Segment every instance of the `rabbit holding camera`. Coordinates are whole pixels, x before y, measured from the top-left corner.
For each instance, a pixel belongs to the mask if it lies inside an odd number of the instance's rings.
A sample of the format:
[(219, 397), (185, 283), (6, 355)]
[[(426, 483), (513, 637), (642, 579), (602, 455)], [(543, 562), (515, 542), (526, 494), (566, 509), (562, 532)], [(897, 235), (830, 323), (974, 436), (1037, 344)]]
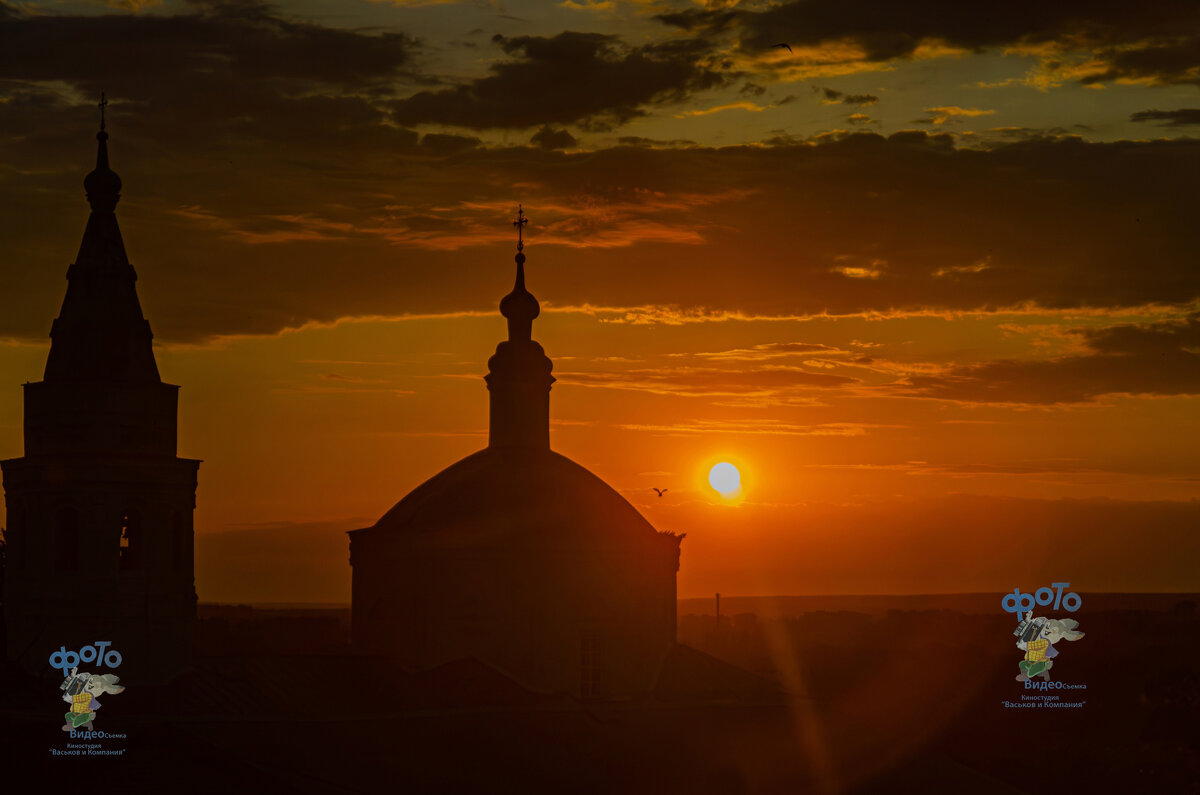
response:
[(126, 688), (118, 683), (120, 678), (111, 674), (100, 674), (78, 673), (78, 668), (72, 668), (70, 675), (60, 688), (64, 690), (63, 701), (71, 705), (71, 710), (64, 714), (65, 723), (62, 727), (62, 731), (72, 731), (76, 729), (92, 730), (94, 717), (101, 705), (97, 697), (104, 694), (119, 694)]
[(1076, 641), (1086, 634), (1076, 630), (1079, 622), (1073, 619), (1034, 619), (1031, 614), (1025, 623), (1031, 629), (1022, 635), (1015, 645), (1026, 654), (1019, 664), (1020, 674), (1016, 677), (1017, 681), (1025, 681), (1039, 676), (1044, 680), (1049, 681), (1049, 671), (1053, 666), (1053, 660), (1059, 653), (1054, 644), (1061, 640)]

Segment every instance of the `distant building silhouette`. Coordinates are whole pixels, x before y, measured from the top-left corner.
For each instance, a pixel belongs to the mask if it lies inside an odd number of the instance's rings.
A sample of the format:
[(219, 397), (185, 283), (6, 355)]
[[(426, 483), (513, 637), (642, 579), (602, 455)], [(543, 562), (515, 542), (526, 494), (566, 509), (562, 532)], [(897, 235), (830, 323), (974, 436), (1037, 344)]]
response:
[(523, 243), (519, 237), (515, 286), (499, 305), (508, 322), (508, 335), (489, 362), (490, 430), (488, 447), (454, 464), (413, 490), (372, 527), (351, 531), (353, 641), (358, 650), (391, 655), (405, 668), (420, 670), (470, 656), (486, 662), (533, 691), (570, 693), (585, 698), (622, 698), (650, 692), (675, 641), (677, 573), (682, 535), (657, 531), (632, 505), (594, 474), (549, 448), (549, 397), (552, 363), (530, 333), (540, 305), (525, 287)]
[(161, 382), (152, 348), (152, 333), (138, 302), (135, 270), (128, 260), (115, 214), (122, 180), (108, 166), (107, 133), (101, 120), (96, 168), (83, 181), (91, 211), (76, 260), (67, 270), (68, 290), (51, 331), (52, 342), (42, 382), (24, 384), (24, 456), (0, 462), (6, 499), (8, 548), (4, 598), (8, 655), (33, 672), (47, 670), (48, 654), (64, 645), (70, 651), (98, 641), (111, 641), (124, 660), (118, 673), (127, 681), (165, 680), (189, 665), (196, 599), (193, 576), (193, 514), (199, 461), (176, 457), (178, 387)]

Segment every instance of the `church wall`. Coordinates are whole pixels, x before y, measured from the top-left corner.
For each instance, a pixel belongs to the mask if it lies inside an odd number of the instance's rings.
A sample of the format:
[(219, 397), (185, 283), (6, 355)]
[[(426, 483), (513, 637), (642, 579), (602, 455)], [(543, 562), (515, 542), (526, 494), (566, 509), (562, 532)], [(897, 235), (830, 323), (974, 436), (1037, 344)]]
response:
[(32, 673), (48, 673), (50, 651), (108, 642), (124, 658), (119, 673), (127, 683), (166, 681), (189, 666), (195, 603), (192, 531), (198, 461), (176, 458), (177, 387), (161, 382), (154, 357), (151, 330), (138, 302), (135, 271), (127, 257), (114, 210), (120, 198), (121, 180), (110, 168), (103, 114), (97, 140), (96, 167), (83, 181), (91, 210), (75, 262), (67, 270), (67, 292), (52, 328), (44, 381), (25, 385), (24, 457), (1, 462), (6, 504), (12, 524), (4, 587), (8, 655)]
[[(12, 530), (13, 546), (5, 577), (5, 604), (9, 654), (34, 673), (45, 668), (48, 652), (65, 644), (69, 648), (109, 639), (125, 658), (121, 674), (149, 681), (190, 665), (190, 634), (195, 612), (192, 523), (198, 462), (182, 459), (115, 459), (48, 456), (3, 461), (5, 497), (9, 514), (19, 520)], [(128, 544), (122, 555), (122, 527)]]
[(426, 481), (397, 504), (373, 527), (351, 532), (353, 637), (359, 650), (391, 655), (401, 667), (426, 668), (466, 657), (477, 657), (531, 690), (623, 699), (649, 693), (675, 640), (675, 583), (681, 537), (658, 533), (627, 501), (588, 470), (549, 449), (549, 402), (553, 364), (532, 335), (532, 324), (541, 312), (536, 298), (526, 289), (522, 231), (528, 221), (518, 207), (514, 288), (499, 303), (509, 331), (488, 362), (489, 445)]
[(25, 384), (25, 455), (98, 452), (107, 454), (120, 453), (145, 453), (174, 456), (176, 452), (178, 386), (163, 383), (137, 384), (115, 383), (89, 384), (84, 388), (73, 382), (43, 382)]
[[(352, 543), (354, 639), (361, 651), (393, 655), (404, 668), (424, 669), (469, 656), (481, 659), (532, 690), (598, 697), (630, 697), (650, 691), (675, 637), (675, 578), (678, 560), (678, 538), (659, 534), (631, 549), (518, 547), (491, 551), (433, 549), (421, 543), (368, 533), (355, 536)], [(585, 678), (584, 667), (596, 669)]]

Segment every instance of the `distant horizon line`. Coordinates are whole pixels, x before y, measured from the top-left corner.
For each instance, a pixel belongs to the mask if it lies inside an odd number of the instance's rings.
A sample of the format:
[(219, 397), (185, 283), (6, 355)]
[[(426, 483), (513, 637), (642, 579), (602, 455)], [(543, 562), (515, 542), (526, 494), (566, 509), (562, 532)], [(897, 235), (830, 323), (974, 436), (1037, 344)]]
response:
[[(983, 591), (967, 592), (878, 593), (828, 593), (806, 594), (769, 594), (765, 595), (721, 594), (721, 599), (795, 599), (828, 598), (878, 598), (957, 597), (1003, 596), (1005, 592)], [(330, 608), (351, 607), (351, 601), (338, 602), (199, 601), (197, 606), (234, 606), (288, 608), (310, 608), (321, 607)], [(1161, 595), (1166, 596), (1191, 596), (1200, 597), (1200, 591), (1153, 591), (1149, 590), (1129, 591), (1102, 591), (1088, 591), (1083, 595), (1128, 596)], [(715, 601), (715, 595), (682, 597), (676, 598), (676, 602), (695, 601)]]

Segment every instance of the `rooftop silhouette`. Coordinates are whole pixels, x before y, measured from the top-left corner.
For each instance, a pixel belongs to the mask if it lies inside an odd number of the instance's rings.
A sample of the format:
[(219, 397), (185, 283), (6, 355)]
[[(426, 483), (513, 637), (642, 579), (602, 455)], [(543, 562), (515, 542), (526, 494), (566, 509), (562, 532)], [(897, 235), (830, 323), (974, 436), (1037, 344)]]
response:
[(489, 361), (490, 430), (488, 447), (454, 464), (413, 490), (371, 527), (350, 532), (353, 573), (353, 635), (358, 649), (393, 655), (410, 669), (425, 669), (467, 656), (481, 659), (535, 692), (561, 692), (594, 699), (650, 693), (675, 640), (675, 599), (681, 535), (657, 531), (627, 500), (585, 468), (549, 449), (549, 415), (552, 363), (531, 333), (540, 305), (526, 287), (524, 229), (528, 221), (521, 207), (514, 225), (518, 232), (515, 286), (499, 303), (509, 331)]
[[(68, 287), (59, 315), (51, 331), (52, 344), (44, 375), (46, 382), (102, 380), (136, 383), (160, 382), (160, 378), (152, 349), (152, 332), (142, 313), (135, 286), (137, 275), (128, 259), (115, 212), (122, 186), (121, 178), (110, 167), (108, 149), (109, 135), (102, 115), (101, 128), (97, 133), (96, 167), (85, 177), (84, 186), (91, 211), (77, 256), (67, 273)], [(108, 102), (101, 100), (101, 112)]]
[(4, 601), (8, 656), (30, 671), (45, 670), (49, 651), (108, 639), (127, 662), (119, 673), (136, 682), (164, 681), (189, 667), (196, 598), (193, 576), (193, 516), (199, 461), (176, 457), (178, 386), (161, 382), (152, 347), (152, 333), (138, 301), (135, 270), (129, 261), (115, 213), (123, 182), (110, 166), (103, 94), (95, 166), (83, 182), (91, 209), (77, 257), (67, 270), (68, 288), (55, 323), (43, 381), (25, 384), (24, 457), (1, 461), (8, 521)]

